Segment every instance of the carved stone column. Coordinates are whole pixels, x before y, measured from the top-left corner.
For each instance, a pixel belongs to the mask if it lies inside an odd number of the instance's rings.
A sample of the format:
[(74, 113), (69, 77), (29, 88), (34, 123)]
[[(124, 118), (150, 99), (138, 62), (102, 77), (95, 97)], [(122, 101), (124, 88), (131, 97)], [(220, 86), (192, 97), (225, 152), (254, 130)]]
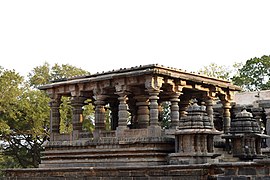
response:
[[(266, 131), (267, 135), (270, 135), (270, 108), (265, 108), (266, 120)], [(267, 137), (266, 142), (267, 147), (270, 147), (270, 138), (268, 138)]]
[[(259, 107), (263, 108), (265, 117), (264, 121), (263, 125), (264, 123), (265, 130), (264, 132), (268, 135), (270, 135), (270, 100), (262, 100), (260, 101), (259, 102)], [(265, 141), (266, 144), (263, 145), (265, 146), (265, 145), (269, 148), (270, 148), (270, 138), (266, 138)]]
[(50, 112), (50, 139), (52, 140), (56, 140), (54, 135), (60, 134), (60, 114), (59, 107), (61, 103), (60, 98), (56, 98), (58, 99), (51, 99), (50, 105), (49, 103), (51, 109)]
[(211, 126), (215, 127), (214, 126), (214, 118), (213, 114), (214, 116), (213, 105), (213, 99), (211, 98), (207, 98), (205, 102), (206, 104), (206, 109), (208, 116), (210, 120)]
[(160, 90), (153, 90), (155, 89), (149, 91), (150, 98), (149, 96), (150, 104), (150, 126), (158, 126), (158, 118), (159, 112), (158, 101), (159, 97), (158, 96), (160, 92)]
[(171, 128), (174, 129), (179, 125), (179, 106), (178, 104), (180, 101), (179, 97), (181, 93), (180, 92), (176, 92), (176, 93), (173, 94), (175, 95), (172, 95), (170, 100), (171, 104)]
[(127, 99), (128, 101), (127, 93), (124, 91), (120, 92), (117, 92), (118, 96), (119, 94), (118, 101), (119, 99), (118, 115), (118, 126), (117, 128), (118, 130), (127, 129), (128, 114), (128, 110)]
[(137, 116), (138, 124), (139, 128), (147, 128), (149, 124), (149, 101), (148, 97), (144, 96), (137, 96), (134, 98), (138, 101), (136, 102), (137, 110)]
[(150, 106), (149, 104), (150, 110), (150, 126), (146, 129), (148, 129), (148, 136), (151, 137), (157, 137), (161, 136), (161, 128), (159, 125), (159, 106), (158, 101), (159, 97), (158, 97), (161, 90), (160, 89), (162, 86), (163, 81), (163, 77), (155, 76), (154, 77), (148, 76), (147, 78), (146, 76), (145, 86), (150, 97), (149, 98)]
[(95, 130), (101, 131), (99, 130), (105, 130), (105, 109), (104, 107), (106, 103), (104, 100), (105, 100), (107, 96), (103, 95), (98, 95), (94, 96), (94, 97), (96, 101), (94, 102), (95, 106)]
[(83, 116), (82, 117), (83, 110), (82, 108), (84, 104), (85, 98), (83, 97), (72, 97), (71, 99), (72, 113), (72, 117), (73, 133), (73, 139), (77, 139), (79, 138), (79, 134), (82, 130), (82, 126)]
[(179, 107), (180, 119), (183, 117), (187, 116), (187, 111), (186, 111), (189, 105), (189, 100), (188, 99), (184, 99), (183, 97), (183, 100), (180, 96), (180, 100), (181, 99), (179, 103)]
[(85, 98), (83, 97), (73, 97), (71, 98), (72, 114), (72, 119), (73, 131), (77, 130), (80, 131), (82, 130), (82, 120), (83, 122), (82, 116), (83, 110), (82, 108), (84, 105)]
[(223, 104), (223, 126), (224, 134), (225, 134), (229, 133), (230, 127), (231, 119), (230, 115), (231, 116), (230, 112), (231, 106), (229, 101), (224, 101), (222, 102)]
[(263, 134), (265, 129), (265, 128), (262, 121), (263, 109), (261, 108), (252, 108), (251, 111), (252, 109), (252, 113), (258, 124), (260, 128), (261, 133)]

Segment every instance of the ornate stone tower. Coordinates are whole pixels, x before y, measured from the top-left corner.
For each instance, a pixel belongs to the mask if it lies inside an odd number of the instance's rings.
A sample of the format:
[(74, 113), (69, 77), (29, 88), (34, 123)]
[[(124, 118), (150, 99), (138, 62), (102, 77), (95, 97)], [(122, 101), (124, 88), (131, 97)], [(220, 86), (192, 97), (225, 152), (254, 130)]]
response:
[(262, 158), (261, 145), (261, 141), (262, 137), (268, 137), (267, 135), (261, 134), (259, 125), (253, 117), (252, 113), (248, 112), (247, 112), (245, 108), (244, 110), (240, 112), (237, 114), (235, 119), (233, 119), (231, 123), (230, 134), (226, 135), (224, 135), (224, 138), (232, 140), (231, 141), (231, 150), (234, 157), (238, 157), (242, 160), (251, 160), (257, 158)]
[(213, 162), (213, 159), (219, 154), (215, 154), (213, 148), (213, 139), (214, 135), (222, 134), (216, 130), (211, 122), (209, 117), (206, 112), (206, 106), (199, 106), (196, 102), (187, 109), (187, 116), (180, 119), (179, 126), (175, 133), (175, 149), (176, 153), (170, 154), (169, 159), (170, 164), (198, 164), (210, 162)]

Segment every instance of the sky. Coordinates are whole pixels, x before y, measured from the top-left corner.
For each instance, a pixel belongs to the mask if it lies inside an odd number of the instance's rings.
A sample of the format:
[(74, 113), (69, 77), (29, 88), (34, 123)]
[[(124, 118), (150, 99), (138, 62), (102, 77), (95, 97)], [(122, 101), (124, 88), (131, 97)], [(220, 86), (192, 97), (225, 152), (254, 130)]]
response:
[(42, 65), (46, 62), (52, 64), (69, 64), (86, 70), (92, 73), (134, 66), (159, 63), (158, 64), (190, 71), (195, 71), (213, 62), (219, 65), (229, 66), (237, 62), (243, 62), (254, 57), (260, 57), (264, 55), (270, 55), (270, 26), (269, 22), (270, 14), (270, 0), (167, 0), (48, 0), (44, 1), (38, 0), (0, 0), (0, 66), (14, 70), (25, 76), (35, 67)]

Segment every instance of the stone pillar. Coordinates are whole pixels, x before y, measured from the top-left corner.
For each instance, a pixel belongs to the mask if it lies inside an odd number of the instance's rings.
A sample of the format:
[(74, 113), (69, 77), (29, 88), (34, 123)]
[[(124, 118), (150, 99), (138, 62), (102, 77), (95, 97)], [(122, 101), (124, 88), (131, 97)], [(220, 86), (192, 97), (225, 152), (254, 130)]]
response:
[(189, 100), (188, 99), (184, 99), (183, 97), (183, 100), (180, 96), (180, 100), (181, 99), (179, 103), (179, 107), (180, 119), (183, 117), (187, 116), (187, 111), (186, 111), (189, 105)]
[(82, 120), (83, 122), (82, 116), (83, 110), (82, 108), (84, 105), (85, 98), (83, 97), (73, 97), (71, 98), (72, 114), (72, 119), (73, 131), (77, 131), (75, 130), (81, 131), (82, 129)]
[[(265, 108), (266, 120), (266, 131), (267, 135), (270, 135), (270, 108)], [(267, 137), (266, 142), (267, 147), (270, 147), (270, 138), (268, 138)]]
[(230, 102), (228, 101), (224, 101), (222, 102), (223, 104), (223, 126), (224, 134), (225, 134), (229, 133), (231, 120), (230, 113), (231, 105), (230, 107)]
[(157, 137), (161, 136), (161, 127), (159, 125), (159, 106), (158, 101), (159, 97), (158, 97), (160, 90), (152, 89), (148, 91), (150, 96), (149, 98), (150, 102), (150, 126), (148, 128), (148, 136), (151, 137)]
[(251, 111), (252, 109), (252, 113), (258, 124), (260, 128), (261, 133), (263, 134), (265, 129), (265, 128), (262, 122), (263, 109), (261, 108), (252, 108)]
[(82, 107), (83, 107), (85, 99), (84, 97), (73, 97), (71, 98), (72, 114), (72, 119), (73, 133), (72, 131), (73, 136), (73, 140), (79, 138), (79, 134), (82, 130), (82, 128), (83, 114), (82, 116), (83, 111)]
[(106, 104), (104, 100), (105, 100), (107, 96), (103, 95), (98, 95), (94, 96), (94, 97), (96, 101), (94, 101), (95, 107), (95, 129), (96, 133), (98, 131), (105, 130), (105, 107), (104, 109), (105, 104)]
[(150, 98), (149, 96), (150, 104), (150, 126), (158, 126), (159, 112), (158, 101), (159, 97), (158, 97), (160, 90), (150, 90), (149, 92)]
[(213, 106), (213, 99), (211, 98), (207, 98), (205, 102), (206, 102), (206, 109), (208, 116), (209, 117), (211, 126), (215, 127), (214, 126), (214, 120), (213, 113), (214, 115)]
[(170, 100), (171, 104), (171, 128), (174, 129), (179, 125), (179, 106), (178, 104), (180, 101), (179, 97), (181, 93), (180, 92), (176, 92), (173, 96), (172, 95)]
[(50, 112), (50, 139), (52, 140), (56, 140), (55, 135), (59, 135), (60, 133), (60, 114), (59, 107), (61, 103), (60, 98), (56, 99), (51, 99), (50, 105), (49, 103), (51, 109)]
[(137, 96), (134, 98), (138, 101), (136, 102), (137, 110), (137, 116), (138, 124), (139, 128), (147, 128), (149, 125), (149, 101), (148, 97), (144, 96)]
[(128, 101), (127, 93), (123, 91), (121, 92), (116, 93), (119, 95), (118, 100), (119, 100), (118, 115), (118, 125), (117, 130), (120, 130), (127, 129), (128, 114), (128, 110), (127, 99)]

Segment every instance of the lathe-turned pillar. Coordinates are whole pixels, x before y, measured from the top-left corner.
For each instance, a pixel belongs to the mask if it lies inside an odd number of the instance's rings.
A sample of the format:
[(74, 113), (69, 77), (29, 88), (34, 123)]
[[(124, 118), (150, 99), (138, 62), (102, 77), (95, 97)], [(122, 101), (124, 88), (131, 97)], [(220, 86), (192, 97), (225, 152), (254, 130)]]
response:
[(56, 140), (56, 136), (60, 134), (60, 113), (59, 109), (61, 102), (60, 98), (54, 98), (56, 99), (51, 99), (50, 104), (49, 104), (51, 109), (50, 110), (50, 139), (53, 140), (51, 141)]
[(119, 102), (118, 111), (118, 125), (117, 130), (121, 130), (129, 128), (127, 126), (128, 117), (129, 117), (127, 101), (128, 100), (127, 93), (128, 92), (122, 91), (121, 92), (117, 92)]
[(214, 118), (213, 103), (213, 98), (209, 97), (205, 100), (206, 106), (206, 111), (210, 120), (211, 126), (214, 127)]
[(147, 128), (149, 125), (149, 100), (147, 96), (146, 96), (140, 95), (142, 96), (137, 96), (134, 98), (138, 101), (136, 103), (137, 109), (137, 116), (138, 124), (139, 128)]
[(159, 97), (158, 96), (160, 92), (160, 90), (158, 90), (152, 89), (154, 90), (149, 90), (149, 95), (150, 95), (149, 99), (150, 103), (150, 126), (156, 126), (160, 125), (158, 123), (159, 110), (158, 101)]
[(83, 97), (73, 97), (71, 98), (72, 114), (72, 122), (73, 130), (72, 135), (73, 133), (73, 139), (77, 139), (79, 138), (79, 134), (82, 130), (83, 115), (83, 111), (84, 101), (87, 99)]
[(99, 131), (105, 130), (105, 109), (104, 107), (106, 103), (105, 100), (107, 96), (103, 95), (96, 95), (94, 96), (95, 100), (94, 102), (95, 106), (95, 130), (96, 132)]
[(229, 101), (222, 101), (223, 107), (223, 126), (224, 134), (225, 134), (229, 133), (230, 129), (231, 118), (231, 114), (230, 112), (231, 106)]
[(179, 106), (178, 104), (180, 101), (179, 97), (181, 93), (179, 92), (175, 92), (171, 97), (170, 101), (171, 103), (171, 108), (170, 106), (171, 112), (171, 128), (174, 129), (179, 125), (179, 117), (180, 119), (179, 112)]

